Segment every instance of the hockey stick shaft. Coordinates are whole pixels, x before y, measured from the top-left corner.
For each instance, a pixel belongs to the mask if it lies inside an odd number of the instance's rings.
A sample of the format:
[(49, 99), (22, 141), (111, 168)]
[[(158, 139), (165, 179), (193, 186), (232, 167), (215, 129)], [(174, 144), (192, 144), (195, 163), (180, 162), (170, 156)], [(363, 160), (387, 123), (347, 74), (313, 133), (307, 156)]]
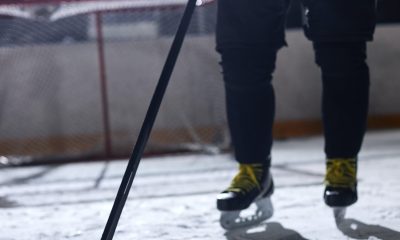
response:
[(119, 220), (124, 206), (126, 202), (142, 156), (153, 126), (171, 76), (181, 48), (185, 36), (196, 5), (196, 0), (189, 0), (187, 4), (174, 39), (169, 52), (154, 93), (152, 98), (137, 140), (123, 177), (110, 214), (104, 230), (102, 236), (101, 240), (112, 240)]

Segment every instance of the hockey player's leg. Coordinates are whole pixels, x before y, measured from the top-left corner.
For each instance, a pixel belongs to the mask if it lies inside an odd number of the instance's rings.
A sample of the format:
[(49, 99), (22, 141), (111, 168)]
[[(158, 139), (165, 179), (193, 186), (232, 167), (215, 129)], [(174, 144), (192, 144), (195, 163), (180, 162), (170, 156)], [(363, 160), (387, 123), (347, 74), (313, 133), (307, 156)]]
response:
[[(218, 4), (217, 49), (221, 56), (226, 95), (227, 117), (236, 159), (240, 165), (238, 174), (234, 177), (230, 186), (217, 196), (217, 207), (221, 212), (221, 225), (227, 229), (251, 225), (264, 220), (272, 215), (272, 207), (269, 197), (273, 191), (272, 178), (269, 172), (270, 161), (269, 157), (272, 144), (272, 128), (274, 116), (274, 93), (271, 81), (278, 49), (284, 45), (284, 20), (288, 1), (274, 0), (270, 1), (258, 0), (253, 1), (243, 0), (219, 0)], [(250, 218), (240, 218), (240, 212), (249, 207), (252, 203), (256, 203), (257, 210)]]
[(357, 156), (360, 151), (366, 127), (368, 106), (369, 86), (369, 70), (366, 61), (366, 41), (360, 41), (358, 42), (314, 42), (314, 46), (316, 55), (316, 61), (322, 70), (323, 88), (323, 117), (325, 136), (325, 151), (327, 156), (325, 181), (324, 200), (327, 205), (333, 208), (335, 219), (338, 225), (345, 217), (346, 207), (355, 203), (358, 199), (357, 188)]
[(366, 42), (343, 42), (329, 43), (325, 42), (321, 43), (315, 42), (314, 46), (316, 54), (316, 62), (321, 67), (323, 83), (323, 116), (325, 136), (325, 151), (327, 156), (324, 198), (326, 205), (333, 207), (345, 207), (351, 205), (357, 201), (357, 156), (362, 144), (364, 134), (366, 127), (368, 105), (369, 85), (369, 71), (366, 62)]
[(369, 96), (369, 69), (366, 60), (366, 42), (315, 42), (314, 45), (317, 63), (320, 67), (322, 72), (323, 90), (322, 108), (325, 138), (325, 152), (328, 158), (356, 158), (359, 151), (360, 151), (366, 127)]
[[(272, 74), (275, 64), (276, 50), (261, 54), (251, 50), (228, 49), (221, 52), (226, 94), (227, 117), (236, 159), (240, 164), (239, 171), (232, 181), (231, 185), (217, 197), (217, 207), (221, 212), (221, 224), (224, 228), (229, 229), (255, 224), (272, 216), (272, 206), (269, 198), (273, 191), (272, 178), (269, 172), (270, 164), (269, 156), (272, 144), (272, 128), (274, 113), (274, 92), (271, 84)], [(240, 218), (240, 212), (250, 206), (254, 201), (257, 206), (257, 210), (252, 216), (245, 218)]]
[(375, 26), (375, 0), (338, 1), (334, 0), (322, 0), (320, 1), (304, 1), (306, 9), (305, 28), (307, 37), (314, 42), (314, 46), (316, 57), (316, 63), (321, 67), (323, 84), (323, 117), (325, 136), (325, 151), (327, 156), (324, 198), (326, 204), (335, 208), (335, 215), (339, 218), (344, 216), (343, 208), (357, 202), (357, 156), (361, 147), (366, 127), (369, 89), (369, 70), (366, 61), (366, 42), (372, 40)]
[(316, 60), (322, 71), (323, 87), (323, 116), (325, 135), (325, 150), (327, 157), (327, 167), (325, 180), (326, 188), (324, 194), (324, 199), (327, 205), (333, 207), (343, 207), (351, 205), (357, 201), (357, 183), (356, 179), (357, 165), (357, 156), (362, 144), (364, 134), (366, 127), (368, 105), (369, 85), (369, 71), (366, 62), (366, 42), (351, 42), (325, 43), (314, 43), (316, 55)]

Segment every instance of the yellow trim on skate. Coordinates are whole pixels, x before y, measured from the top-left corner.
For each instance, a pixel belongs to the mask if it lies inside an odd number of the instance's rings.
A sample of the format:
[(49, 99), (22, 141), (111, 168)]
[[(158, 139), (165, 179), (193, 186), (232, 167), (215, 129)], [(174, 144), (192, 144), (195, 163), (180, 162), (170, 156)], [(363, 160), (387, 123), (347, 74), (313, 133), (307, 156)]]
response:
[(231, 183), (230, 187), (226, 191), (239, 192), (244, 191), (248, 192), (255, 188), (260, 189), (261, 189), (261, 187), (258, 178), (262, 179), (261, 178), (262, 173), (263, 169), (263, 165), (261, 164), (240, 164), (239, 167), (239, 172), (234, 178)]
[(337, 187), (351, 188), (355, 187), (357, 180), (356, 173), (357, 175), (356, 159), (349, 158), (347, 159), (328, 159), (326, 166), (326, 173), (324, 182), (326, 186)]

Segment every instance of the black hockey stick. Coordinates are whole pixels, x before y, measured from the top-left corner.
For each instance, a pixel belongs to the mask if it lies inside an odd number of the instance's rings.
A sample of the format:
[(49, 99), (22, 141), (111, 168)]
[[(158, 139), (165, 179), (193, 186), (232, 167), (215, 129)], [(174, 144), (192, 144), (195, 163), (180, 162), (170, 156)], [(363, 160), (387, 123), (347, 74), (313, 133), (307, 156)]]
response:
[(185, 36), (196, 5), (196, 0), (188, 0), (187, 4), (174, 39), (163, 68), (149, 107), (138, 137), (137, 141), (130, 158), (124, 175), (106, 225), (102, 235), (101, 240), (112, 240), (121, 214), (137, 171), (143, 152), (148, 140), (166, 90), (169, 81), (177, 59)]

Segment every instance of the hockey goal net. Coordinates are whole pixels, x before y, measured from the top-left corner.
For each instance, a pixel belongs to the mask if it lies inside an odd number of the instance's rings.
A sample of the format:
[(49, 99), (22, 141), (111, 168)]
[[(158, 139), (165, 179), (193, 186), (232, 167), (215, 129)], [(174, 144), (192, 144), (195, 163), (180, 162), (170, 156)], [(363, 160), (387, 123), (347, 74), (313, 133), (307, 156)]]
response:
[[(0, 165), (12, 162), (59, 161), (63, 159), (115, 158), (128, 156), (135, 142), (152, 94), (177, 27), (186, 2), (185, 0), (51, 0), (1, 0), (0, 8)], [(226, 145), (222, 82), (217, 64), (218, 58), (214, 51), (215, 3), (208, 0), (199, 1), (190, 28), (147, 148), (147, 153), (155, 153), (188, 150), (214, 151)]]

